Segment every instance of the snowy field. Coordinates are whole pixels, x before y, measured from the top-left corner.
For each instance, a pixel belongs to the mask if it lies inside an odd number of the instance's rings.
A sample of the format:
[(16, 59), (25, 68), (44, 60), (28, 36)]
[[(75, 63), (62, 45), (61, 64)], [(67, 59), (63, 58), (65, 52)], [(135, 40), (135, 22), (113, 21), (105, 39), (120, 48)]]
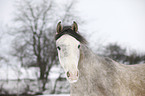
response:
[[(4, 92), (2, 93), (8, 92), (10, 94), (17, 94), (17, 93), (21, 94), (27, 92), (30, 94), (34, 94), (35, 92), (39, 92), (41, 84), (42, 84), (41, 81), (37, 80), (39, 72), (39, 69), (37, 68), (32, 67), (30, 68), (24, 68), (20, 67), (12, 68), (14, 67), (9, 67), (3, 66), (5, 67), (0, 66), (0, 88), (1, 93)], [(43, 92), (44, 95), (42, 96), (70, 96), (68, 95), (47, 95), (45, 94), (50, 94), (51, 92), (54, 88), (55, 82), (59, 75), (60, 70), (61, 72), (60, 68), (55, 66), (55, 67), (52, 68), (53, 71), (50, 71), (49, 79), (46, 85), (46, 89), (48, 89)], [(61, 81), (57, 81), (57, 85), (55, 89), (55, 94), (61, 94), (59, 93), (65, 94), (69, 94), (69, 83), (65, 81), (67, 80), (63, 80)], [(65, 76), (63, 76), (61, 77), (65, 78)], [(19, 69), (20, 70), (15, 70), (15, 69)], [(19, 82), (18, 80), (19, 78)], [(15, 89), (17, 90), (14, 90)]]
[(36, 95), (39, 96), (71, 96), (68, 94), (61, 94), (57, 95), (53, 94), (55, 95)]

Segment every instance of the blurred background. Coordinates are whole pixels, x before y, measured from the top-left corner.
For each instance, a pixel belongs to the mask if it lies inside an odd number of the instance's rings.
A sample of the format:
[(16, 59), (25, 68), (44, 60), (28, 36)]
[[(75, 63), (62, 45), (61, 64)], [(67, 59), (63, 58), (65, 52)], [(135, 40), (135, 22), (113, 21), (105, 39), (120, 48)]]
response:
[(65, 78), (64, 73), (59, 64), (54, 38), (58, 21), (62, 21), (63, 25), (71, 25), (74, 20), (78, 23), (79, 31), (87, 40), (89, 42), (88, 46), (98, 55), (109, 57), (121, 63), (128, 64), (136, 64), (145, 63), (145, 0), (0, 0), (0, 96), (31, 96), (47, 94), (69, 94), (70, 87), (68, 83)]

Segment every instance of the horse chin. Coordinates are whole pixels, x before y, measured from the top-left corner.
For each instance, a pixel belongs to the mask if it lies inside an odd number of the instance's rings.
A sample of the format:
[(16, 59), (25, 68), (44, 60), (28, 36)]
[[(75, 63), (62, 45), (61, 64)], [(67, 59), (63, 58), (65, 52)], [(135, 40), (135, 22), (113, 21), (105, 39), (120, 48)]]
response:
[(69, 83), (75, 83), (79, 80), (78, 79), (74, 80), (68, 79)]

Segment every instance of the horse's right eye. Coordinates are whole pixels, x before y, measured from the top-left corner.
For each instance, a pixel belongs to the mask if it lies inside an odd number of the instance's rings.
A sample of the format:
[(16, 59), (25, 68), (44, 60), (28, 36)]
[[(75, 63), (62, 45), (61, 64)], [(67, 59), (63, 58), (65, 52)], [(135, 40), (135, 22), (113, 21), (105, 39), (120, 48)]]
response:
[(80, 48), (80, 45), (78, 45), (78, 48)]
[(62, 49), (58, 46), (57, 49), (60, 50)]

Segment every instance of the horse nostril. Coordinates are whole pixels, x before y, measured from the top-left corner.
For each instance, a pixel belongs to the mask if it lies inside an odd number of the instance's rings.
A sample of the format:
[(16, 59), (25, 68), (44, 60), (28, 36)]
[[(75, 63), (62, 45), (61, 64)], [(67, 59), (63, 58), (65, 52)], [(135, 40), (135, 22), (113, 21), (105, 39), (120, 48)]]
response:
[(79, 75), (77, 70), (77, 77)]
[(70, 73), (68, 71), (67, 73), (67, 77), (70, 77)]

